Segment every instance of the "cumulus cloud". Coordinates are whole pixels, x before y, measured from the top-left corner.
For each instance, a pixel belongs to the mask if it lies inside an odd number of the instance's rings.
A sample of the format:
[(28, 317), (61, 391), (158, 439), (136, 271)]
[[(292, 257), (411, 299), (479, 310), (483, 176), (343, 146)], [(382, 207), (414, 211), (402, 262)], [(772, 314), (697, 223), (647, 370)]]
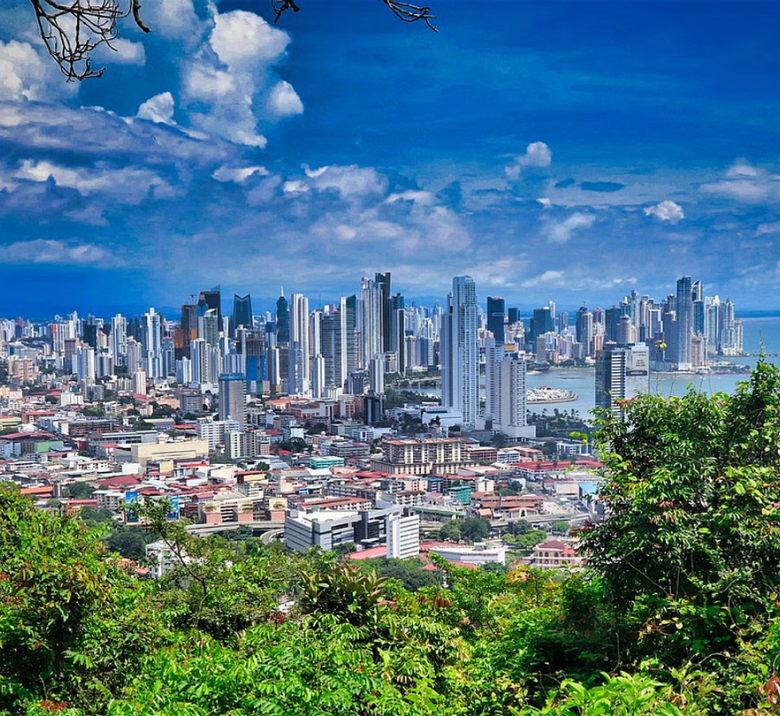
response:
[(591, 227), (597, 218), (593, 215), (576, 212), (561, 222), (550, 222), (546, 228), (546, 235), (550, 243), (565, 243), (569, 241), (574, 233), (579, 230)]
[(57, 186), (72, 188), (84, 196), (99, 195), (124, 204), (131, 205), (139, 204), (152, 193), (157, 197), (171, 197), (174, 193), (172, 188), (167, 182), (150, 170), (138, 167), (129, 167), (118, 169), (103, 167), (67, 167), (44, 161), (25, 160), (14, 174), (16, 179), (38, 182), (46, 182), (51, 177)]
[(511, 180), (518, 180), (521, 176), (524, 168), (529, 167), (534, 167), (541, 168), (550, 166), (552, 157), (552, 153), (547, 144), (543, 142), (533, 142), (527, 146), (525, 154), (516, 156), (512, 164), (505, 168), (505, 175)]
[(255, 175), (264, 176), (269, 176), (268, 170), (261, 166), (235, 167), (222, 166), (212, 173), (212, 177), (218, 181), (223, 182), (230, 182), (241, 183), (251, 176)]
[(61, 76), (52, 63), (40, 55), (38, 49), (27, 43), (13, 40), (7, 43), (0, 40), (0, 100), (11, 100), (16, 101), (29, 100), (50, 99), (76, 92), (71, 86), (65, 87)]
[(327, 166), (314, 169), (304, 166), (305, 173), (312, 187), (320, 191), (335, 190), (343, 197), (362, 196), (373, 194), (382, 194), (386, 192), (388, 184), (386, 177), (382, 176), (373, 167), (362, 167), (354, 165), (346, 166)]
[(5, 246), (0, 246), (0, 262), (12, 264), (88, 264), (95, 267), (106, 266), (115, 266), (120, 263), (112, 253), (106, 249), (92, 244), (74, 244), (53, 240), (38, 239), (36, 240), (15, 242)]
[(182, 105), (188, 112), (191, 124), (195, 128), (246, 146), (262, 148), (266, 147), (266, 139), (259, 130), (261, 124), (303, 112), (303, 104), (290, 84), (278, 80), (273, 68), (283, 58), (290, 39), (286, 32), (273, 27), (258, 15), (239, 10), (219, 14), (213, 6), (213, 26), (207, 38), (183, 66)]
[(644, 212), (646, 216), (651, 216), (660, 221), (667, 221), (674, 225), (686, 217), (681, 206), (675, 202), (670, 200), (665, 200), (656, 205), (644, 208)]
[(434, 196), (431, 192), (414, 190), (408, 190), (403, 192), (393, 193), (388, 196), (386, 200), (387, 203), (393, 203), (401, 201), (407, 201), (415, 203), (415, 204), (428, 206), (433, 204), (435, 200)]
[(758, 204), (780, 199), (780, 177), (769, 174), (763, 170), (751, 165), (744, 160), (739, 160), (733, 166), (729, 168), (723, 180), (706, 184), (701, 187), (703, 192), (717, 196), (732, 199), (749, 204)]
[(271, 112), (278, 117), (290, 116), (300, 114), (304, 111), (303, 104), (300, 98), (293, 88), (291, 84), (285, 81), (279, 81), (272, 89), (269, 95), (268, 106)]
[(153, 97), (141, 104), (137, 114), (137, 118), (151, 121), (155, 123), (166, 124), (171, 125), (175, 124), (173, 118), (175, 106), (173, 95), (169, 92), (164, 92)]
[(135, 42), (122, 38), (116, 38), (111, 43), (111, 48), (104, 44), (102, 45), (93, 53), (93, 58), (98, 62), (108, 64), (117, 64), (137, 66), (143, 66), (146, 62), (146, 57), (144, 45), (139, 42)]

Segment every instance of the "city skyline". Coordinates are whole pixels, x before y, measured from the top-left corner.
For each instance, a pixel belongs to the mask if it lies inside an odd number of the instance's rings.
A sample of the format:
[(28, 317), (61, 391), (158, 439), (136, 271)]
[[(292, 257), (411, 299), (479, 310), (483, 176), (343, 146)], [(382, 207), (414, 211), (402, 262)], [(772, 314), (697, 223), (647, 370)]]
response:
[(144, 38), (127, 24), (115, 52), (95, 58), (108, 67), (102, 80), (66, 85), (36, 38), (33, 15), (25, 0), (9, 0), (0, 10), (0, 277), (6, 289), (0, 301), (0, 315), (46, 315), (98, 306), (127, 311), (184, 304), (191, 287), (222, 283), (238, 295), (271, 296), (284, 284), (316, 302), (352, 292), (353, 276), (388, 270), (407, 297), (445, 296), (452, 276), (473, 275), (482, 295), (502, 296), (511, 305), (536, 306), (554, 297), (564, 307), (605, 305), (609, 296), (634, 290), (659, 295), (681, 275), (708, 276), (705, 293), (729, 296), (743, 309), (780, 309), (773, 291), (780, 286), (778, 145), (775, 38), (780, 12), (772, 3), (495, 2), (490, 13), (466, 1), (436, 0), (439, 33), (398, 22), (379, 1), (310, 3), (271, 26), (271, 8), (239, 0), (216, 3), (183, 0), (167, 15), (159, 3), (147, 3), (143, 12), (154, 33)]

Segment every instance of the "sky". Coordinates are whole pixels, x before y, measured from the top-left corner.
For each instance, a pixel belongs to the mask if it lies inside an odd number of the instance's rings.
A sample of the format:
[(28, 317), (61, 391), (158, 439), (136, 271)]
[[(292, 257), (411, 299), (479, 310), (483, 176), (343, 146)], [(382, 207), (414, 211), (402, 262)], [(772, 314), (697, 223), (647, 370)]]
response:
[(67, 84), (42, 46), (29, 0), (3, 0), (0, 12), (0, 316), (44, 317), (73, 310), (98, 314), (186, 304), (193, 293), (220, 284), (227, 304), (234, 293), (268, 298), (293, 292), (306, 293), (313, 305), (358, 291), (361, 276), (391, 271), (394, 291), (424, 300), (444, 299), (456, 274), (474, 277), (480, 300), (496, 294), (525, 313), (551, 299), (561, 306), (610, 306), (633, 290), (662, 300), (683, 274), (702, 280), (706, 293), (732, 297), (740, 309), (780, 310), (780, 4), (773, 0), (701, 1), (430, 0), (438, 31), (398, 21), (380, 0), (298, 0), (300, 13), (285, 12), (276, 25), (266, 0), (144, 0), (141, 15), (154, 32), (147, 36), (124, 19), (114, 50), (96, 50), (94, 62), (107, 68), (102, 78)]

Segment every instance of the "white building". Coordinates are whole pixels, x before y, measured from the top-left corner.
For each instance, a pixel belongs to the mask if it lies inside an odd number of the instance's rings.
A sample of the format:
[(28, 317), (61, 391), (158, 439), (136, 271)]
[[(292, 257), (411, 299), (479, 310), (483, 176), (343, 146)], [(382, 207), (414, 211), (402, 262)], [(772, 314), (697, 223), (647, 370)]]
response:
[(386, 554), (388, 559), (393, 558), (400, 558), (417, 557), (419, 553), (420, 518), (418, 514), (403, 516), (399, 514), (389, 514), (386, 519), (387, 544)]
[(479, 369), (478, 332), (479, 325), (475, 283), (470, 276), (453, 277), (453, 290), (449, 296), (447, 313), (442, 317), (441, 350), (442, 390), (442, 405), (461, 411), (463, 418), (463, 428), (476, 428), (479, 409), (479, 394), (478, 387)]

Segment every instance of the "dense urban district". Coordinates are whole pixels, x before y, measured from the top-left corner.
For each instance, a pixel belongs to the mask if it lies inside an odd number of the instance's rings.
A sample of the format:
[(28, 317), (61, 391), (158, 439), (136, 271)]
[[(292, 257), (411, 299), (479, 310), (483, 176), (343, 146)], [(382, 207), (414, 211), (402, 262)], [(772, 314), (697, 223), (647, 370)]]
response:
[[(634, 292), (608, 310), (581, 308), (571, 317), (552, 302), (525, 317), (496, 296), (481, 306), (471, 277), (455, 277), (447, 300), (430, 308), (407, 304), (384, 273), (361, 281), (359, 293), (313, 310), (303, 294), (280, 295), (274, 313), (253, 314), (250, 296), (234, 297), (232, 315), (223, 317), (220, 289), (204, 290), (171, 321), (152, 308), (139, 318), (55, 317), (54, 321), (1, 320), (0, 328), (0, 710), (30, 714), (641, 714), (776, 713), (779, 704), (780, 592), (780, 373), (763, 359), (733, 396), (689, 393), (678, 399), (648, 394), (650, 370), (691, 372), (734, 369), (720, 358), (742, 353), (742, 325), (731, 301), (703, 295), (702, 285), (685, 276), (662, 302)], [(566, 411), (567, 390), (527, 391), (527, 372), (577, 364), (594, 366), (598, 417)]]

